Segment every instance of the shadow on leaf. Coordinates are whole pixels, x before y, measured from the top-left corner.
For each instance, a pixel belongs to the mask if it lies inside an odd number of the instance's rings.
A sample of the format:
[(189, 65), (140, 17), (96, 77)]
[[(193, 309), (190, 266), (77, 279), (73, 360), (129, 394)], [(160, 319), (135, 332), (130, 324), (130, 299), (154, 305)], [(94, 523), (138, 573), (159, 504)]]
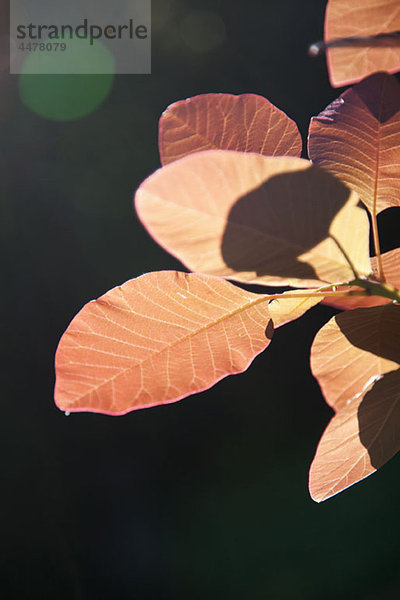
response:
[(358, 408), (359, 437), (363, 446), (367, 449), (372, 466), (376, 469), (380, 467), (396, 454), (400, 449), (400, 369), (385, 375), (366, 393)]
[(324, 260), (327, 261), (323, 248), (315, 249), (323, 242), (334, 242), (342, 264), (347, 262), (332, 233), (332, 224), (335, 218), (348, 201), (350, 194), (349, 190), (337, 180), (312, 166), (304, 170), (285, 173), (273, 176), (260, 186), (240, 198), (230, 210), (228, 221), (222, 240), (222, 253), (224, 261), (232, 270), (240, 272), (255, 272), (258, 277), (269, 276), (310, 280), (319, 280), (323, 278)]
[(362, 308), (352, 311), (339, 314), (336, 317), (336, 322), (342, 333), (352, 345), (364, 351), (369, 352), (384, 359), (396, 362), (400, 364), (400, 307), (394, 304), (368, 308)]

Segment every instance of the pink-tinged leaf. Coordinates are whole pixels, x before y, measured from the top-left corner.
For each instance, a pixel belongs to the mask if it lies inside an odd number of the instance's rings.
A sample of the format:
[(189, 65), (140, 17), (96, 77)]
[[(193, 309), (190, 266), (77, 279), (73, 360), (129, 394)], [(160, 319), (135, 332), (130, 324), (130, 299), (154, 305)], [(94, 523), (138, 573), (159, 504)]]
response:
[(352, 401), (332, 419), (322, 437), (310, 470), (310, 493), (315, 502), (321, 502), (348, 488), (376, 471), (400, 450), (400, 369), (384, 376), (360, 397)]
[(144, 275), (110, 291), (100, 298), (86, 305), (74, 319), (61, 339), (56, 356), (56, 379), (55, 400), (60, 409), (69, 412), (95, 412), (113, 415), (121, 415), (133, 410), (176, 401), (209, 388), (224, 377), (245, 371), (254, 358), (269, 345), (273, 331), (268, 309), (268, 298), (244, 291), (227, 282), (203, 275), (174, 272), (157, 272)]
[(233, 279), (241, 282), (270, 285), (306, 287), (320, 286), (322, 282), (334, 283), (351, 281), (354, 276), (349, 260), (360, 275), (368, 276), (371, 272), (369, 253), (369, 226), (366, 211), (356, 206), (359, 198), (333, 176), (303, 159), (266, 157), (252, 153), (210, 150), (185, 157), (159, 170), (143, 183), (136, 194), (136, 208), (141, 221), (156, 241), (186, 265), (190, 270)]
[[(384, 305), (390, 303), (390, 299), (379, 296), (351, 296), (333, 299), (325, 299), (322, 303), (343, 310), (347, 310), (359, 308)], [(396, 249), (381, 255), (382, 263), (385, 276), (386, 282), (396, 288), (400, 290), (400, 249)], [(371, 262), (374, 276), (377, 277), (378, 273), (378, 265), (376, 257), (372, 257)], [(359, 291), (362, 289), (353, 286), (345, 289), (351, 291)]]
[(309, 155), (313, 162), (333, 173), (357, 193), (372, 214), (376, 214), (387, 208), (400, 206), (400, 86), (395, 78), (379, 72), (345, 92), (319, 115), (311, 120), (309, 139)]
[[(309, 310), (321, 302), (323, 298), (322, 296), (316, 297), (307, 297), (303, 294), (309, 294), (311, 291), (303, 290), (292, 290), (294, 291), (285, 292), (277, 299), (272, 300), (269, 305), (269, 312), (275, 329), (288, 323), (304, 315)], [(316, 290), (314, 294), (319, 294)], [(290, 298), (286, 297), (289, 295), (291, 296)]]
[(341, 42), (327, 51), (328, 69), (332, 86), (338, 87), (355, 83), (367, 76), (379, 71), (394, 73), (400, 71), (400, 44), (396, 35), (392, 37), (388, 36), (375, 39), (358, 39), (383, 34), (397, 34), (400, 30), (400, 10), (398, 0), (329, 0), (327, 7), (325, 25), (325, 43), (341, 40)]
[(371, 382), (386, 373), (397, 369), (400, 365), (400, 306), (393, 304), (384, 306), (358, 309), (342, 313), (331, 319), (317, 334), (311, 350), (311, 370), (318, 381), (327, 403), (336, 411), (340, 411), (367, 389)]
[(263, 97), (252, 94), (236, 95), (215, 93), (196, 96), (173, 104), (167, 108), (160, 119), (159, 130), (159, 146), (162, 165), (165, 165), (194, 152), (213, 149), (220, 149), (259, 153), (268, 156), (301, 156), (302, 140), (296, 124), (284, 113)]

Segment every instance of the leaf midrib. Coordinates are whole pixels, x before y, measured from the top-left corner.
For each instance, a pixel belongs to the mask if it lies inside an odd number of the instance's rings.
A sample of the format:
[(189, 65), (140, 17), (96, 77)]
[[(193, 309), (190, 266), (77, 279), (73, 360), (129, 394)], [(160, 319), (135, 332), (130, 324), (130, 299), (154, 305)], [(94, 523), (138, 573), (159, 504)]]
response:
[(161, 349), (156, 351), (142, 360), (121, 370), (115, 375), (103, 381), (98, 385), (94, 386), (81, 397), (84, 398), (120, 377), (137, 367), (144, 364), (148, 360), (152, 360), (159, 355), (166, 351), (168, 351), (191, 338), (218, 325), (227, 319), (229, 319), (253, 307), (269, 300), (271, 296), (267, 295), (263, 295), (260, 297), (255, 299), (244, 306), (240, 307), (229, 313), (203, 326), (197, 330), (181, 338), (172, 344), (163, 346)]

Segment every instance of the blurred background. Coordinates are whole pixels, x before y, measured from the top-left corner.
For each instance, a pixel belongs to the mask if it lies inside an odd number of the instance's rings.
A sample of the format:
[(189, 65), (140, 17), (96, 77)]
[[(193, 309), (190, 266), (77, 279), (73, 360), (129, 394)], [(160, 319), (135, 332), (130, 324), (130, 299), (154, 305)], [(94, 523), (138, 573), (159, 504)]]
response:
[[(319, 439), (331, 415), (309, 370), (309, 349), (316, 331), (336, 312), (328, 307), (318, 307), (299, 320), (279, 330), (267, 352), (257, 359), (246, 374), (224, 380), (211, 390), (175, 404), (136, 412), (120, 418), (82, 414), (66, 417), (53, 405), (54, 355), (58, 340), (75, 314), (85, 303), (124, 281), (152, 270), (183, 268), (149, 238), (132, 210), (132, 196), (143, 179), (158, 168), (157, 120), (167, 105), (179, 99), (206, 92), (257, 93), (265, 96), (295, 120), (306, 140), (308, 122), (341, 92), (330, 87), (324, 59), (309, 59), (307, 45), (322, 38), (325, 2), (320, 0), (153, 0), (153, 74), (148, 76), (8, 76), (6, 3), (1, 7), (0, 114), (1, 177), (2, 311), (0, 344), (2, 377), (1, 599), (163, 599), (350, 599), (376, 600), (400, 597), (399, 549), (400, 455), (364, 482), (319, 506), (310, 499), (307, 488), (308, 469)], [(393, 249), (400, 222), (397, 208), (381, 217), (385, 250)]]

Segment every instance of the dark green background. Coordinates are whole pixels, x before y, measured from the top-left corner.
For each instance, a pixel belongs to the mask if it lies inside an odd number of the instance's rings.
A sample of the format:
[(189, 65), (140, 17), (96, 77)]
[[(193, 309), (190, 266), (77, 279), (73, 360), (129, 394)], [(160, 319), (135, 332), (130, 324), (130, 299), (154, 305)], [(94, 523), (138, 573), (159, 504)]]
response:
[[(335, 312), (322, 306), (277, 332), (268, 351), (256, 360), (247, 374), (224, 380), (212, 390), (173, 405), (135, 412), (120, 418), (80, 414), (67, 418), (53, 406), (53, 357), (59, 338), (81, 305), (113, 287), (152, 269), (183, 268), (152, 241), (140, 225), (132, 209), (132, 194), (143, 179), (158, 167), (157, 120), (164, 108), (173, 101), (204, 92), (262, 93), (296, 120), (305, 139), (308, 121), (340, 93), (329, 86), (324, 59), (308, 59), (306, 46), (322, 37), (325, 2), (318, 0), (213, 0), (153, 1), (153, 72), (151, 76), (116, 76), (110, 95), (95, 112), (74, 122), (54, 122), (35, 115), (20, 101), (18, 77), (1, 73), (0, 107), (2, 188), (0, 232), (2, 246), (1, 423), (2, 488), (0, 597), (10, 599), (174, 599), (347, 599), (378, 600), (400, 597), (399, 548), (399, 456), (363, 483), (319, 506), (310, 500), (307, 489), (308, 469), (320, 436), (331, 415), (309, 370), (309, 350), (315, 333)], [(217, 12), (227, 27), (224, 43), (210, 52), (192, 52), (178, 36), (181, 21), (195, 8)], [(385, 217), (385, 249), (392, 248), (400, 220), (395, 210)]]

